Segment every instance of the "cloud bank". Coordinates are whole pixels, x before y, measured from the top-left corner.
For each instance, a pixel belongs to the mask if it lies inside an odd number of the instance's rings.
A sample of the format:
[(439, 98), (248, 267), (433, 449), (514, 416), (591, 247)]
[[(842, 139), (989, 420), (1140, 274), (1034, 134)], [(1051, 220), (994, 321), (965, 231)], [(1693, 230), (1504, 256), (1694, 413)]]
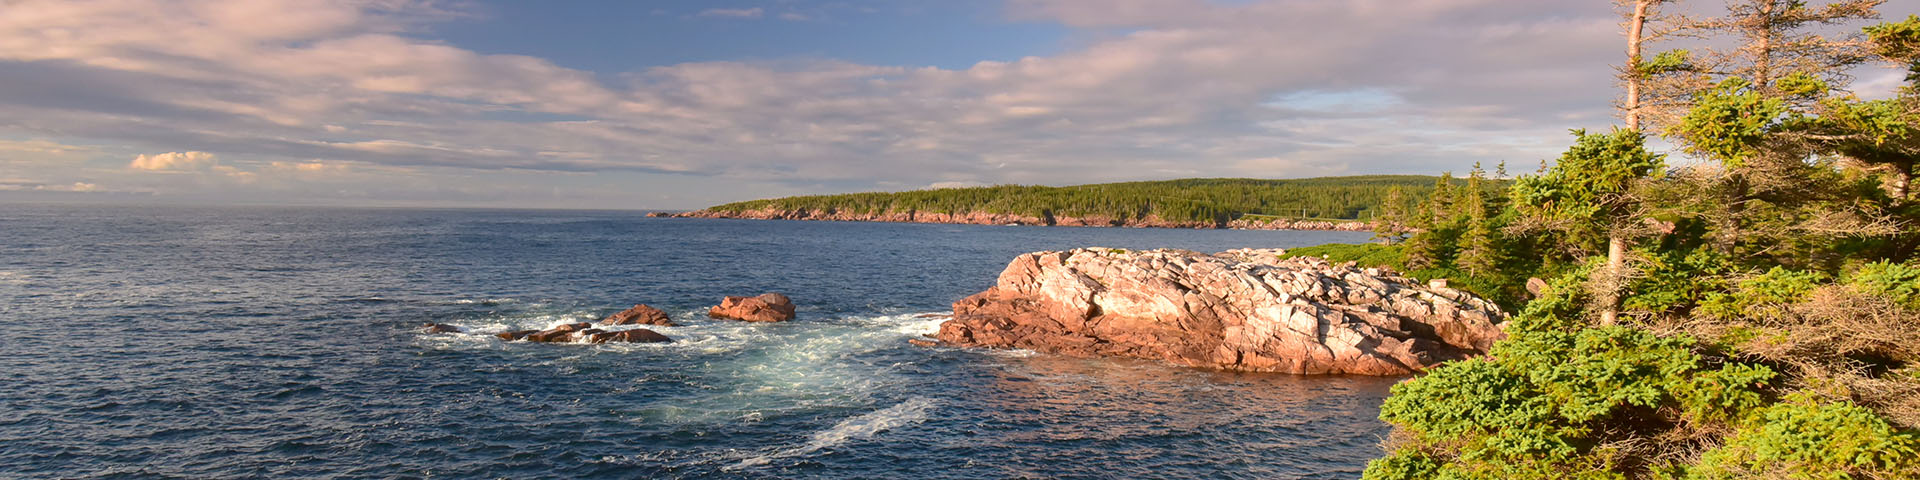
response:
[[(276, 188), (405, 202), (432, 191), (451, 199), (538, 197), (540, 205), (686, 207), (775, 194), (1006, 183), (1062, 184), (1200, 176), (1288, 177), (1381, 172), (1432, 173), (1502, 160), (1528, 167), (1564, 145), (1566, 128), (1609, 125), (1617, 26), (1606, 6), (1488, 0), (1400, 0), (1216, 2), (1200, 0), (1012, 0), (998, 12), (1006, 21), (1055, 24), (1081, 32), (1063, 53), (953, 68), (864, 64), (823, 58), (679, 63), (629, 72), (592, 72), (566, 68), (537, 57), (481, 53), (431, 39), (431, 24), (463, 21), (464, 12), (433, 2), (406, 0), (26, 0), (0, 4), (0, 103), (0, 142), (56, 141), (123, 156), (90, 164), (63, 155), (15, 156), (0, 178), (28, 176), (45, 184), (93, 183), (157, 191), (230, 187), (236, 194), (272, 195)], [(124, 178), (128, 171), (212, 170), (217, 165), (242, 186)], [(744, 7), (697, 12), (704, 17), (754, 18), (767, 10)], [(639, 198), (623, 192), (652, 189), (673, 195)], [(380, 171), (351, 181), (339, 178), (357, 171)]]

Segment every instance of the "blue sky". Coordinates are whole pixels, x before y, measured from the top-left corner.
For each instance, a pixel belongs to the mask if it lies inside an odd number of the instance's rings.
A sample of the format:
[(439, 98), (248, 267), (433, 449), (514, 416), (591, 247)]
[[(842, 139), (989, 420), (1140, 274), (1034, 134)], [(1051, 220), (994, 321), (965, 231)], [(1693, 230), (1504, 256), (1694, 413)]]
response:
[[(1281, 178), (1378, 173), (1436, 173), (1507, 161), (1521, 171), (1557, 154), (1570, 129), (1613, 125), (1613, 70), (1622, 44), (1607, 2), (1476, 0), (840, 0), (576, 1), (334, 0), (20, 0), (0, 3), (0, 198), (129, 202), (674, 209), (782, 195), (1017, 183), (1056, 185), (1192, 177)], [(1897, 85), (1898, 71), (1866, 68), (1854, 88), (1871, 96)], [(1920, 0), (1897, 0), (1881, 8), (1891, 17), (1920, 10)]]
[(438, 39), (483, 53), (519, 54), (544, 58), (564, 67), (600, 72), (628, 72), (681, 63), (711, 61), (770, 61), (784, 59), (836, 59), (867, 64), (964, 68), (983, 60), (1015, 61), (1023, 56), (1057, 54), (1073, 32), (1055, 23), (1008, 21), (997, 3), (972, 1), (885, 0), (861, 2), (717, 2), (697, 1), (492, 2), (473, 6), (469, 20), (435, 25), (424, 38)]

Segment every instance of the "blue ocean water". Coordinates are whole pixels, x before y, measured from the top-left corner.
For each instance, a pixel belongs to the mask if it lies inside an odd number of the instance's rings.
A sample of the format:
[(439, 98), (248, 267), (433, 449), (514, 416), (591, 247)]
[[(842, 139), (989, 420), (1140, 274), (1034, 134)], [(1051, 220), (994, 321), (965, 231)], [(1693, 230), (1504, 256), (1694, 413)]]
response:
[[(1354, 478), (1388, 431), (1374, 416), (1393, 379), (1225, 373), (1126, 360), (1072, 359), (1026, 352), (914, 347), (904, 340), (932, 331), (951, 302), (989, 286), (1005, 263), (1020, 252), (1087, 246), (1218, 250), (1362, 241), (1365, 233), (1016, 227), (647, 218), (634, 212), (135, 207), (0, 205), (0, 478)], [(668, 345), (506, 344), (485, 333), (595, 319), (639, 302), (663, 307), (685, 325), (655, 329), (678, 340)], [(799, 319), (775, 325), (709, 320), (699, 314), (723, 295), (785, 292), (799, 304)], [(424, 321), (460, 325), (468, 334), (425, 334), (416, 330)]]

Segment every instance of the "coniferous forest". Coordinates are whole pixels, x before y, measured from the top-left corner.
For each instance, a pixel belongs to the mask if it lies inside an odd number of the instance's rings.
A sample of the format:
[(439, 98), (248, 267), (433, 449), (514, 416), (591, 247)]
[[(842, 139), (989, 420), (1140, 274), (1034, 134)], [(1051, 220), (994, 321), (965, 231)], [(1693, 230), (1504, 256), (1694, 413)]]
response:
[(1150, 216), (1169, 221), (1223, 222), (1248, 216), (1344, 220), (1368, 220), (1389, 209), (1383, 205), (1424, 200), (1439, 183), (1465, 182), (1420, 175), (1378, 175), (1276, 180), (1242, 179), (1190, 179), (1102, 184), (1060, 187), (1015, 185), (790, 197), (739, 202), (707, 208), (717, 212), (738, 212), (769, 209), (823, 211), (875, 214), (915, 212), (1008, 214), (1036, 217), (1104, 217), (1118, 219), (1144, 219)]

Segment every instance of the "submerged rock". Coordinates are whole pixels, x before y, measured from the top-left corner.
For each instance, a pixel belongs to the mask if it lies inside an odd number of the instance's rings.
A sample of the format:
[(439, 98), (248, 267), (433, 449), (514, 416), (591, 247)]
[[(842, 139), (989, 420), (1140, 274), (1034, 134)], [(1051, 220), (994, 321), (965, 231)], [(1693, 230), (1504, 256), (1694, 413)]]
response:
[(458, 327), (451, 325), (430, 322), (419, 327), (422, 332), (431, 334), (444, 333), (458, 333), (463, 330)]
[(723, 298), (722, 304), (709, 308), (709, 317), (734, 319), (754, 322), (776, 322), (789, 320), (795, 317), (795, 308), (790, 298), (778, 293), (768, 293), (753, 297), (728, 296)]
[(537, 342), (566, 342), (573, 341), (575, 337), (575, 332), (590, 329), (592, 324), (586, 323), (573, 323), (558, 326), (523, 336), (525, 340)]
[(1324, 374), (1400, 375), (1418, 372), (1444, 361), (1482, 354), (1505, 333), (1496, 325), (1506, 317), (1495, 304), (1455, 289), (1429, 287), (1387, 271), (1332, 264), (1319, 258), (1279, 259), (1280, 250), (1237, 250), (1211, 255), (1175, 250), (1132, 251), (1085, 247), (1071, 251), (1031, 253), (1015, 258), (1002, 273), (994, 287), (954, 303), (954, 318), (943, 323), (936, 337), (946, 343), (964, 346), (1025, 349), (1076, 356), (1111, 356), (1156, 359), (1179, 365), (1249, 371)]
[(589, 323), (570, 323), (543, 330), (523, 330), (498, 333), (496, 337), (506, 341), (522, 340), (537, 342), (557, 343), (585, 341), (589, 343), (661, 343), (673, 341), (668, 337), (648, 329), (634, 329), (618, 331), (610, 331), (594, 328)]
[(633, 325), (637, 324), (661, 326), (679, 326), (673, 322), (668, 314), (661, 310), (643, 303), (604, 318), (599, 323), (606, 325)]

